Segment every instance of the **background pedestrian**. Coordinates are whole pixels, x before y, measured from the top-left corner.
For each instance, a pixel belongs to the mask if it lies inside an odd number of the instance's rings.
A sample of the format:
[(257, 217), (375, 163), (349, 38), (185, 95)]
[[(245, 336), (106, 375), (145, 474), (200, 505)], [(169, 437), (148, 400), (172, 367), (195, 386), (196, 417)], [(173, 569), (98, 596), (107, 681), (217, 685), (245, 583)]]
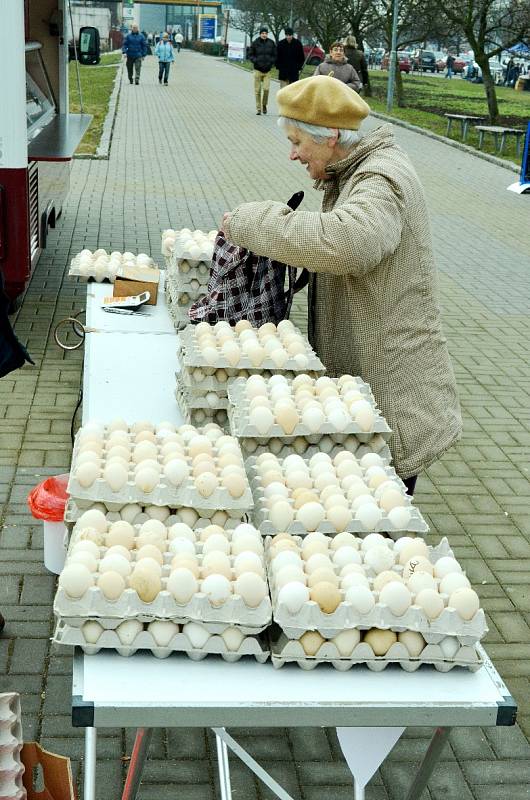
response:
[(358, 92), (362, 86), (361, 80), (357, 72), (346, 59), (342, 43), (338, 42), (334, 42), (330, 48), (330, 52), (323, 62), (316, 67), (313, 75), (331, 76), (344, 83), (351, 88)]
[(355, 36), (350, 35), (345, 39), (344, 52), (345, 57), (350, 65), (354, 68), (361, 80), (363, 87), (367, 86), (369, 81), (368, 68), (365, 56), (362, 50), (358, 48)]
[(285, 30), (285, 38), (279, 41), (277, 48), (276, 64), (281, 87), (283, 87), (298, 80), (300, 71), (304, 65), (305, 57), (302, 43), (294, 37), (294, 33), (292, 28), (288, 27)]
[(270, 71), (276, 62), (276, 46), (273, 41), (268, 38), (268, 29), (265, 25), (260, 28), (259, 37), (254, 40), (250, 48), (249, 59), (253, 64), (254, 68), (254, 85), (256, 105), (256, 115), (267, 114), (267, 107), (270, 85)]
[(131, 31), (125, 38), (122, 47), (122, 51), (126, 56), (126, 64), (128, 76), (130, 84), (133, 84), (133, 72), (134, 74), (134, 81), (137, 86), (140, 82), (140, 78), (142, 62), (148, 51), (146, 38), (140, 32), (137, 24), (133, 23), (131, 27)]

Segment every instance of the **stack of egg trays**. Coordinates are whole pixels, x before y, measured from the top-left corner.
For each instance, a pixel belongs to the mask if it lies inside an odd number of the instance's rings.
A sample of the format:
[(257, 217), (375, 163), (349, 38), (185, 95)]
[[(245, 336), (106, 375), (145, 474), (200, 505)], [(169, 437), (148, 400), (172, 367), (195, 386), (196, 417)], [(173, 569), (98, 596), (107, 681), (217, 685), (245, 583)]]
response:
[[(228, 369), (234, 368), (219, 349), (216, 364), (208, 363), (198, 345), (196, 334), (196, 326), (188, 326), (181, 334), (179, 338), (180, 351), (180, 362), (187, 367), (211, 367)], [(261, 373), (265, 370), (269, 370), (273, 373), (283, 373), (287, 372), (302, 373), (324, 373), (326, 369), (306, 339), (306, 355), (309, 363), (302, 370), (297, 364), (293, 357), (289, 357), (282, 369), (278, 369), (270, 357), (265, 357), (260, 367), (255, 367), (247, 356), (242, 354), (240, 361), (236, 368), (256, 371)]]
[[(301, 421), (288, 436), (278, 424), (274, 424), (266, 435), (261, 434), (250, 422), (248, 400), (245, 390), (246, 379), (229, 380), (228, 391), (229, 404), (228, 415), (232, 435), (237, 436), (245, 452), (266, 452), (272, 438), (281, 442), (280, 454), (288, 455), (296, 438), (305, 441), (308, 447), (312, 447), (314, 452), (319, 452), (318, 444), (324, 436), (329, 436), (335, 445), (344, 447), (347, 439), (353, 437), (361, 445), (367, 445), (369, 451), (373, 451), (369, 444), (377, 437), (374, 444), (382, 449), (391, 436), (392, 432), (376, 405), (369, 385), (363, 382), (359, 384), (359, 390), (364, 394), (366, 399), (373, 407), (375, 418), (373, 428), (369, 431), (364, 431), (352, 420), (345, 430), (338, 431), (328, 422), (324, 423), (318, 432), (311, 432)], [(252, 448), (251, 442), (255, 443), (256, 447)], [(302, 449), (301, 442), (298, 449)]]
[[(185, 605), (178, 604), (167, 590), (163, 589), (150, 604), (142, 601), (134, 589), (126, 589), (117, 600), (108, 600), (95, 584), (80, 598), (71, 598), (59, 585), (54, 601), (54, 612), (58, 621), (55, 640), (60, 644), (79, 644), (85, 648), (106, 646), (117, 650), (122, 655), (131, 655), (139, 649), (157, 650), (156, 656), (163, 657), (175, 650), (198, 653), (217, 653), (221, 651), (230, 654), (219, 637), (208, 642), (204, 650), (195, 652), (186, 636), (179, 633), (164, 649), (157, 646), (148, 630), (142, 632), (142, 639), (130, 646), (123, 645), (114, 631), (122, 621), (134, 619), (146, 624), (155, 620), (170, 621), (182, 626), (188, 622), (199, 622), (215, 636), (222, 633), (227, 627), (235, 626), (247, 637), (256, 637), (269, 626), (272, 618), (271, 602), (268, 593), (257, 607), (249, 608), (238, 595), (233, 595), (220, 607), (213, 607), (205, 595), (199, 592)], [(80, 629), (87, 620), (97, 620), (105, 629), (106, 638), (91, 646), (86, 642)], [(239, 655), (263, 655), (263, 646), (258, 642), (245, 644), (246, 638), (240, 646)], [(163, 587), (170, 572), (170, 564), (173, 554), (167, 550), (164, 554), (162, 581)], [(79, 540), (80, 532), (74, 527), (69, 546), (69, 553)], [(202, 556), (202, 542), (196, 542), (196, 549), (200, 564)], [(104, 557), (107, 548), (100, 546), (100, 558)], [(140, 525), (136, 524), (134, 528), (138, 532)], [(132, 555), (137, 555), (133, 548)]]
[(26, 791), (23, 785), (23, 776), (25, 768), (21, 760), (21, 752), (23, 744), (21, 718), (20, 695), (14, 692), (0, 693), (0, 797), (4, 800), (26, 800)]
[[(293, 661), (306, 669), (313, 669), (318, 663), (330, 662), (338, 669), (348, 669), (357, 664), (365, 664), (375, 671), (380, 671), (390, 663), (398, 663), (408, 671), (413, 671), (423, 664), (431, 664), (441, 671), (447, 671), (456, 666), (464, 666), (475, 672), (483, 662), (476, 647), (488, 630), (484, 611), (480, 608), (471, 620), (463, 620), (455, 610), (446, 607), (437, 619), (429, 620), (421, 609), (412, 605), (402, 616), (396, 616), (384, 605), (378, 602), (369, 614), (359, 614), (344, 600), (333, 614), (324, 614), (315, 601), (309, 600), (295, 616), (283, 605), (279, 605), (273, 577), (269, 569), (269, 580), (273, 609), (273, 620), (281, 630), (281, 634), (271, 639), (271, 653), (274, 666), (279, 667), (285, 663)], [(341, 657), (333, 641), (325, 642), (314, 656), (307, 655), (298, 639), (308, 630), (316, 630), (326, 639), (331, 639), (344, 630), (355, 629), (367, 631), (372, 628), (390, 629), (396, 632), (413, 631), (422, 635), (427, 645), (418, 657), (412, 658), (404, 645), (397, 641), (384, 656), (376, 656), (369, 644), (362, 642), (357, 645), (350, 658)], [(442, 557), (454, 555), (445, 537), (437, 546), (429, 548), (429, 559), (433, 565)], [(452, 659), (447, 659), (438, 645), (447, 636), (457, 637), (460, 648)], [(396, 564), (392, 569), (399, 574), (403, 568)], [(269, 538), (266, 543), (266, 554), (271, 543)], [(300, 537), (298, 544), (303, 544)]]
[[(189, 310), (197, 298), (192, 298), (186, 293), (180, 292), (176, 287), (169, 275), (166, 278), (166, 299), (168, 302), (168, 310), (170, 315), (177, 330), (180, 330), (191, 323), (188, 314)], [(186, 299), (183, 295), (188, 295)]]
[(141, 631), (136, 637), (131, 645), (123, 645), (115, 631), (110, 628), (104, 630), (95, 644), (88, 643), (85, 639), (81, 628), (68, 625), (64, 621), (59, 620), (55, 629), (52, 641), (62, 648), (80, 647), (86, 655), (94, 655), (103, 650), (111, 649), (126, 657), (133, 655), (139, 651), (150, 651), (156, 658), (166, 658), (173, 653), (185, 653), (191, 660), (199, 661), (211, 654), (220, 655), (225, 661), (234, 663), (244, 656), (252, 656), (260, 663), (265, 663), (270, 655), (269, 647), (265, 638), (258, 635), (246, 636), (237, 650), (233, 651), (228, 650), (220, 634), (226, 626), (222, 626), (218, 633), (213, 633), (203, 649), (194, 648), (185, 634), (181, 632), (177, 633), (164, 647), (157, 644), (148, 630)]
[[(376, 527), (372, 530), (365, 529), (358, 520), (352, 519), (345, 531), (363, 536), (373, 532), (382, 532), (395, 539), (400, 537), (404, 532), (427, 533), (429, 528), (419, 509), (412, 505), (412, 500), (406, 492), (406, 488), (392, 466), (386, 464), (384, 468), (389, 478), (396, 482), (396, 488), (400, 490), (404, 496), (411, 515), (408, 524), (403, 528), (396, 529), (384, 514)], [(268, 507), (261, 482), (258, 475), (256, 458), (248, 458), (245, 463), (254, 501), (253, 524), (261, 531), (262, 535), (273, 535), (282, 532), (274, 526), (270, 520)], [(286, 529), (286, 532), (296, 535), (303, 536), (310, 532), (298, 521), (294, 520)], [(331, 523), (325, 520), (315, 529), (325, 534), (333, 535), (338, 532)]]
[(288, 663), (295, 663), (304, 670), (311, 670), (323, 663), (331, 664), (338, 671), (347, 671), (356, 666), (363, 666), (375, 672), (382, 672), (389, 664), (396, 664), (408, 672), (414, 672), (423, 665), (433, 667), (440, 672), (447, 672), (456, 667), (465, 668), (474, 673), (484, 664), (480, 651), (474, 647), (463, 645), (451, 661), (445, 658), (439, 646), (435, 644), (428, 644), (417, 658), (411, 657), (406, 647), (400, 642), (394, 643), (384, 656), (376, 656), (368, 643), (361, 642), (355, 647), (350, 657), (346, 658), (340, 655), (335, 644), (330, 641), (325, 642), (314, 656), (307, 655), (299, 641), (291, 640), (281, 632), (278, 637), (270, 640), (272, 665), (277, 669)]
[[(480, 608), (471, 620), (464, 620), (455, 610), (446, 607), (437, 619), (429, 620), (421, 609), (412, 605), (402, 616), (396, 616), (384, 605), (377, 602), (374, 608), (368, 614), (362, 615), (357, 612), (345, 601), (331, 614), (325, 614), (314, 601), (309, 600), (297, 614), (292, 615), (286, 607), (277, 603), (277, 594), (271, 574), (269, 580), (273, 605), (273, 619), (282, 629), (289, 639), (297, 639), (308, 630), (318, 630), (324, 638), (332, 638), (343, 630), (355, 628), (365, 630), (372, 628), (389, 629), (400, 632), (407, 630), (420, 633), (429, 644), (437, 644), (447, 636), (456, 636), (462, 645), (471, 646), (476, 645), (487, 632), (487, 626), (484, 611)], [(442, 557), (454, 555), (448, 544), (447, 539), (443, 538), (437, 546), (429, 548), (429, 560), (434, 564)], [(395, 564), (392, 570), (399, 574), (403, 569)], [(270, 543), (267, 539), (267, 551)], [(297, 543), (301, 545), (302, 539)]]
[(228, 432), (229, 431), (227, 411), (226, 408), (212, 408), (208, 405), (204, 404), (203, 398), (190, 405), (188, 393), (181, 391), (177, 388), (175, 391), (175, 397), (179, 408), (186, 421), (195, 426), (201, 426), (210, 422), (214, 422)]
[[(71, 260), (68, 273), (69, 276), (81, 277), (87, 280), (92, 280), (97, 281), (95, 271), (93, 271), (87, 274), (80, 270), (79, 265), (78, 267), (80, 253), (77, 253)], [(143, 269), (158, 269), (158, 266), (155, 261), (151, 258), (151, 262), (147, 264), (135, 264)], [(101, 282), (105, 282), (114, 283), (114, 279), (107, 275), (106, 275)], [(133, 256), (136, 263), (137, 256)]]
[[(141, 492), (130, 479), (120, 491), (114, 493), (103, 477), (98, 477), (90, 487), (82, 487), (75, 478), (79, 443), (79, 432), (74, 443), (71, 469), (67, 492), (80, 508), (85, 509), (100, 501), (111, 511), (117, 510), (127, 503), (138, 503), (142, 505), (155, 505), (172, 507), (179, 506), (191, 507), (199, 511), (204, 508), (230, 509), (248, 511), (253, 505), (251, 490), (248, 484), (241, 498), (232, 498), (228, 492), (218, 487), (207, 499), (196, 492), (190, 479), (176, 487), (169, 484), (162, 472), (159, 484), (149, 493)], [(107, 448), (105, 444), (102, 456), (103, 462)]]

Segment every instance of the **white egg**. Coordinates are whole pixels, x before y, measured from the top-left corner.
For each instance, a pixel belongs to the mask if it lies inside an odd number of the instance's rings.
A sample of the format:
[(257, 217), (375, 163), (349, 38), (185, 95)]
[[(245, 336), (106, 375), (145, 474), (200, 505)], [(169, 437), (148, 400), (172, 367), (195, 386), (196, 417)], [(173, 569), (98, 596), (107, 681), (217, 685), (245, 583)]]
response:
[(284, 585), (280, 590), (278, 594), (278, 604), (286, 607), (290, 614), (298, 614), (304, 604), (309, 600), (310, 596), (309, 589), (304, 585), (298, 582), (292, 582)]
[(301, 506), (296, 513), (296, 520), (308, 531), (315, 531), (325, 519), (325, 512), (323, 507), (320, 503), (310, 502)]
[(123, 556), (118, 554), (111, 554), (102, 558), (99, 564), (99, 572), (104, 573), (110, 571), (116, 572), (123, 577), (128, 577), (131, 571), (131, 565), (129, 560)]
[(364, 585), (354, 584), (347, 589), (345, 595), (345, 601), (351, 605), (354, 611), (361, 615), (365, 615), (371, 612), (375, 605), (375, 599), (371, 590)]
[(92, 573), (97, 571), (97, 566), (98, 562), (94, 554), (85, 550), (80, 550), (74, 551), (68, 556), (68, 564), (78, 563), (83, 565)]
[(189, 468), (187, 463), (182, 459), (170, 459), (165, 465), (163, 471), (166, 478), (173, 486), (179, 486), (189, 477)]
[(195, 555), (195, 545), (193, 541), (186, 537), (177, 537), (169, 541), (169, 552), (173, 554), (178, 554)]
[(228, 599), (232, 592), (232, 587), (231, 583), (225, 576), (217, 574), (211, 574), (201, 582), (201, 592), (206, 595), (211, 605), (215, 607), (223, 605)]
[(350, 545), (345, 545), (340, 547), (333, 552), (332, 560), (334, 565), (341, 569), (348, 564), (352, 563), (355, 564), (361, 564), (362, 560), (358, 550)]
[(159, 472), (151, 467), (144, 467), (139, 469), (135, 476), (134, 481), (138, 490), (143, 493), (151, 493), (159, 483), (160, 476)]
[(179, 631), (178, 625), (171, 621), (155, 620), (148, 624), (147, 631), (151, 634), (156, 645), (162, 647), (167, 647), (172, 639)]
[(355, 513), (355, 518), (365, 530), (374, 530), (382, 519), (382, 511), (374, 504), (369, 502), (363, 504), (358, 507)]
[(294, 517), (294, 511), (291, 505), (286, 500), (278, 499), (271, 507), (269, 513), (270, 522), (276, 530), (283, 531), (287, 530), (293, 521)]
[(245, 638), (244, 634), (237, 628), (232, 626), (232, 627), (227, 628), (222, 632), (221, 636), (225, 644), (228, 651), (233, 652), (238, 651)]
[(392, 526), (396, 530), (406, 530), (412, 516), (411, 509), (407, 506), (396, 506), (388, 511), (387, 517)]
[(341, 589), (345, 592), (352, 586), (364, 586), (369, 587), (369, 583), (368, 579), (365, 575), (358, 572), (350, 572), (342, 578), (340, 583)]
[(191, 570), (182, 567), (174, 570), (170, 573), (167, 582), (167, 590), (171, 593), (177, 604), (182, 605), (186, 605), (198, 590), (198, 583)]
[(434, 565), (434, 576), (441, 579), (452, 573), (462, 573), (462, 569), (457, 560), (449, 556), (444, 556), (437, 560)]
[(116, 629), (116, 633), (119, 639), (122, 644), (128, 646), (132, 645), (137, 636), (143, 631), (143, 624), (137, 620), (132, 619), (121, 622)]
[(389, 582), (381, 590), (379, 594), (379, 602), (387, 606), (392, 614), (399, 617), (405, 613), (411, 605), (412, 599), (411, 593), (407, 587), (401, 583), (397, 582)]
[(213, 494), (218, 487), (219, 483), (217, 476), (211, 472), (205, 472), (195, 477), (195, 487), (201, 497), (208, 498)]
[(202, 625), (195, 622), (188, 622), (183, 626), (182, 631), (188, 638), (193, 648), (198, 650), (202, 650), (211, 636), (210, 632)]
[(124, 520), (121, 520), (116, 522), (112, 523), (107, 534), (106, 535), (105, 542), (108, 548), (114, 545), (120, 545), (130, 550), (134, 544), (135, 531), (132, 525)]
[(393, 550), (383, 545), (373, 547), (365, 551), (364, 560), (365, 564), (376, 574), (377, 574), (385, 570), (390, 570), (395, 562), (395, 558)]
[(100, 475), (100, 468), (96, 463), (86, 462), (78, 466), (75, 472), (75, 477), (80, 486), (84, 488), (88, 488), (92, 486), (96, 480)]
[(303, 563), (299, 554), (291, 550), (284, 550), (275, 555), (271, 562), (274, 573), (278, 573), (282, 568), (291, 565), (295, 566), (300, 569), (303, 569)]
[(417, 594), (424, 589), (436, 590), (436, 582), (433, 577), (433, 576), (426, 572), (417, 571), (413, 573), (407, 581), (407, 585), (412, 593)]
[(184, 523), (175, 523), (169, 528), (168, 533), (168, 538), (171, 542), (171, 540), (177, 538), (183, 538), (187, 539), (192, 542), (195, 542), (196, 536), (194, 532), (190, 526)]
[(230, 540), (222, 533), (215, 533), (209, 537), (203, 544), (203, 553), (208, 553), (212, 551), (219, 551), (229, 555), (231, 547)]
[(468, 578), (461, 572), (450, 572), (440, 582), (439, 591), (443, 594), (450, 595), (459, 588), (470, 588), (470, 583)]
[(445, 659), (451, 660), (455, 657), (457, 653), (460, 648), (459, 642), (457, 638), (453, 636), (447, 636), (440, 641), (438, 646), (439, 646)]
[(331, 507), (326, 510), (326, 516), (328, 521), (332, 524), (336, 531), (343, 531), (351, 524), (352, 518), (350, 510), (340, 502), (337, 498), (333, 498)]
[(245, 535), (237, 538), (231, 545), (231, 551), (234, 556), (236, 556), (245, 551), (250, 551), (260, 555), (263, 553), (263, 544), (261, 540), (251, 535)]
[(62, 571), (59, 578), (59, 585), (66, 593), (69, 596), (76, 599), (81, 598), (90, 587), (94, 585), (94, 580), (93, 576), (87, 567), (82, 564), (73, 563), (66, 566)]
[(102, 633), (104, 629), (101, 624), (94, 620), (89, 620), (82, 625), (81, 629), (83, 636), (85, 640), (88, 644), (96, 644)]
[(263, 575), (263, 567), (261, 559), (259, 555), (253, 552), (245, 550), (240, 553), (235, 557), (234, 564), (234, 570), (236, 577), (237, 577), (244, 572), (254, 572), (259, 575)]
[(355, 647), (359, 644), (361, 635), (360, 631), (356, 629), (351, 629), (342, 631), (331, 640), (335, 645), (340, 655), (344, 657), (350, 657)]

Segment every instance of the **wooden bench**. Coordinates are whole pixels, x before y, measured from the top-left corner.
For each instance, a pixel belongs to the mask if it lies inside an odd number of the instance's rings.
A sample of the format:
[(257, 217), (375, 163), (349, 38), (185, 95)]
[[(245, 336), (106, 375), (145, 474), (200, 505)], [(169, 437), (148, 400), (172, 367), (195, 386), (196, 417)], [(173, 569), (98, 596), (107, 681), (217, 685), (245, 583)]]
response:
[(481, 149), (483, 144), (484, 136), (487, 133), (493, 135), (495, 142), (495, 148), (496, 152), (503, 153), (507, 136), (516, 136), (516, 153), (519, 157), (521, 138), (525, 136), (525, 130), (510, 128), (500, 126), (476, 125), (475, 127), (479, 134), (479, 139), (478, 148)]
[(445, 113), (444, 115), (447, 119), (447, 130), (446, 135), (450, 136), (453, 121), (458, 120), (460, 124), (462, 140), (466, 141), (470, 121), (474, 123), (479, 122), (483, 122), (486, 117), (473, 115), (457, 114)]

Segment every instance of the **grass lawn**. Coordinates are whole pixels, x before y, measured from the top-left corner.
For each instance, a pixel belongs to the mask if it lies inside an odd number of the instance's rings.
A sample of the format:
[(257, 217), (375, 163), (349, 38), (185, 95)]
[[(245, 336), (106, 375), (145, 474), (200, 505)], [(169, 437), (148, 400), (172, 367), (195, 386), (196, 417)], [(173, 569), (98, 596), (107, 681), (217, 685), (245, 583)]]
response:
[[(79, 63), (80, 80), (83, 99), (83, 107), (84, 113), (91, 114), (93, 119), (76, 152), (80, 154), (94, 155), (101, 137), (104, 121), (107, 113), (110, 96), (113, 88), (117, 65), (121, 62), (121, 54), (116, 53), (102, 55), (100, 64), (96, 66), (84, 66)], [(78, 87), (76, 72), (76, 62), (71, 61), (69, 65), (69, 92), (70, 112), (79, 114), (80, 110)]]
[[(445, 136), (447, 125), (444, 113), (463, 113), (487, 117), (487, 106), (483, 84), (473, 84), (458, 77), (451, 80), (417, 74), (403, 74), (404, 89), (406, 108), (398, 108), (395, 104), (391, 116)], [(507, 87), (497, 86), (496, 91), (499, 107), (500, 117), (497, 124), (509, 127), (525, 129), (530, 117), (530, 92), (519, 92)], [(370, 78), (373, 96), (366, 100), (375, 112), (386, 113), (386, 97), (388, 72), (379, 70), (370, 70)], [(515, 139), (508, 137), (503, 157), (515, 163), (520, 163), (520, 156), (516, 156)], [(466, 144), (478, 148), (478, 133), (470, 126)], [(492, 136), (485, 136), (483, 150), (489, 153), (495, 154)], [(450, 138), (460, 141), (460, 126), (454, 123)], [(313, 74), (314, 68), (305, 67), (301, 77), (308, 77)], [(250, 62), (243, 62), (243, 68), (252, 69)], [(271, 77), (277, 78), (277, 72), (274, 68), (271, 72)]]

